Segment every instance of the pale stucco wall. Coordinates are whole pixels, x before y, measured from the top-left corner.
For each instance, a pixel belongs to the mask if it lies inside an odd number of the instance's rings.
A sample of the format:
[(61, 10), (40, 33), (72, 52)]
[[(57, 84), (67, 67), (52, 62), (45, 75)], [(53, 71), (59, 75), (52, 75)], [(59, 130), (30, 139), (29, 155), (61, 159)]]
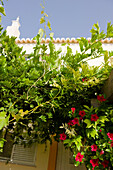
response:
[(48, 166), (49, 152), (50, 147), (49, 143), (47, 143), (47, 147), (45, 151), (45, 146), (44, 144), (40, 144), (40, 146), (38, 143), (37, 150), (36, 163), (36, 167), (22, 165), (12, 164), (11, 163), (5, 164), (4, 162), (0, 162), (0, 170), (47, 170)]
[[(36, 46), (36, 44), (32, 43), (24, 43), (22, 44), (18, 44), (19, 47), (23, 47), (23, 51), (26, 51), (26, 54), (34, 53), (33, 52), (34, 49), (32, 48)], [(102, 57), (91, 60), (88, 60), (88, 64), (91, 66), (99, 66), (103, 63), (101, 62), (104, 62), (104, 58), (102, 55)], [(64, 45), (66, 46), (61, 46), (60, 42), (59, 44), (55, 44), (55, 49), (58, 50), (59, 50), (61, 47), (62, 51), (60, 55), (66, 54), (68, 44)], [(76, 44), (70, 44), (69, 46), (72, 50), (73, 54), (76, 54), (76, 51), (80, 52), (80, 48), (78, 43)], [(102, 46), (104, 50), (112, 51), (113, 49), (113, 43), (108, 43), (110, 44), (103, 43)], [(50, 51), (49, 49), (49, 47), (46, 52), (48, 55)], [(88, 50), (87, 53), (89, 52)], [(48, 45), (47, 43), (46, 45)]]

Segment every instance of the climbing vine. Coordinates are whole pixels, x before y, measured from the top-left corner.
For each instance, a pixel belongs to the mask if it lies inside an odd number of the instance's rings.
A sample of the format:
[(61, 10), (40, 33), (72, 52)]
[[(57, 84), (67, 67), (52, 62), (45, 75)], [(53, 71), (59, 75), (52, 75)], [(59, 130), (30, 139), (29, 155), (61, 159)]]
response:
[[(2, 32), (2, 27), (0, 27), (0, 134), (1, 140), (0, 147), (3, 147), (4, 139), (3, 141), (4, 133), (9, 132), (16, 143), (20, 142), (25, 145), (34, 143), (33, 142), (45, 143), (48, 139), (51, 143), (53, 138), (58, 141), (63, 140), (66, 147), (74, 148), (75, 165), (79, 165), (83, 158), (84, 152), (80, 153), (80, 147), (86, 147), (86, 152), (88, 153), (90, 147), (90, 154), (84, 158), (88, 160), (91, 153), (93, 153), (92, 158), (89, 164), (85, 163), (88, 168), (95, 167), (92, 160), (97, 159), (103, 160), (103, 154), (98, 158), (96, 154), (102, 151), (108, 153), (110, 150), (111, 156), (105, 157), (108, 162), (108, 158), (111, 166), (112, 164), (112, 154), (110, 146), (112, 145), (112, 140), (111, 136), (113, 132), (113, 129), (107, 128), (107, 124), (108, 120), (112, 124), (111, 118), (113, 106), (109, 106), (109, 101), (104, 103), (104, 107), (107, 113), (103, 113), (103, 107), (98, 109), (93, 107), (90, 102), (92, 98), (97, 98), (101, 92), (102, 87), (109, 76), (113, 66), (109, 61), (110, 57), (113, 56), (113, 51), (107, 51), (102, 48), (102, 40), (108, 38), (113, 38), (113, 25), (110, 23), (107, 24), (107, 33), (100, 32), (99, 23), (94, 24), (91, 30), (91, 38), (90, 42), (85, 38), (82, 37), (77, 39), (80, 47), (80, 52), (73, 53), (70, 45), (67, 45), (67, 50), (65, 54), (63, 54), (61, 49), (56, 50), (53, 41), (53, 34), (50, 34), (50, 39), (49, 44), (41, 43), (42, 36), (46, 37), (46, 33), (45, 29), (47, 24), (51, 32), (51, 25), (48, 19), (46, 23), (46, 17), (48, 17), (44, 10), (44, 6), (42, 4), (42, 17), (40, 20), (40, 24), (44, 24), (44, 29), (41, 28), (35, 38), (36, 42), (33, 53), (29, 54), (27, 58), (22, 50), (15, 42), (15, 37), (10, 38), (6, 35), (6, 31)], [(104, 56), (104, 62), (99, 66), (90, 66), (87, 61), (96, 58), (100, 59), (101, 56)], [(5, 15), (3, 7), (0, 5), (0, 12)], [(102, 141), (105, 136), (105, 146), (101, 146)], [(81, 131), (82, 135), (78, 133), (81, 127), (85, 133)], [(94, 150), (98, 143), (98, 149)], [(86, 140), (90, 140), (90, 143), (87, 143)], [(46, 52), (49, 48), (49, 54)], [(100, 97), (102, 101), (102, 93)], [(95, 143), (91, 143), (94, 139)], [(66, 45), (65, 43), (60, 46)], [(98, 170), (97, 162), (96, 167)], [(102, 127), (106, 127), (106, 130)], [(79, 151), (77, 154), (77, 148)], [(102, 130), (102, 133), (99, 131)], [(70, 112), (70, 108), (72, 108)]]

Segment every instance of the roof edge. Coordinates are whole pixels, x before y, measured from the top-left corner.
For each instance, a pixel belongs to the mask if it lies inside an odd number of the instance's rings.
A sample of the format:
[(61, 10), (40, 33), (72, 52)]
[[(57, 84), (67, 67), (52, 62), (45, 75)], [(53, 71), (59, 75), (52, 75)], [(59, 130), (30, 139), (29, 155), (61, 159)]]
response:
[[(53, 43), (57, 44), (68, 43), (73, 44), (77, 44), (78, 42), (78, 40), (74, 38), (69, 39), (71, 38), (65, 38), (67, 39), (63, 38), (59, 39), (61, 38), (57, 38), (55, 39), (54, 37), (53, 42)], [(36, 44), (36, 40), (31, 39), (27, 38), (28, 39), (23, 38), (21, 39), (16, 39), (16, 43), (19, 44)], [(100, 41), (103, 43), (110, 44), (112, 43), (113, 45), (113, 38), (108, 39), (108, 38)], [(45, 39), (43, 38), (42, 37), (41, 43), (49, 43), (50, 42), (50, 38)], [(91, 38), (87, 38), (88, 42), (90, 43)]]

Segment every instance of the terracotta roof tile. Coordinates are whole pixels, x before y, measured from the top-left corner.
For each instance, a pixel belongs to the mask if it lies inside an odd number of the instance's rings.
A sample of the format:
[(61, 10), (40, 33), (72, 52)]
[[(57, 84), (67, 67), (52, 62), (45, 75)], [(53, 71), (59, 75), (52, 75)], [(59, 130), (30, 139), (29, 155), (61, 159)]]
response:
[[(53, 42), (56, 44), (64, 43), (68, 43), (75, 44), (79, 42), (74, 38), (70, 38), (72, 39), (66, 38), (67, 39), (61, 38), (62, 39), (58, 38), (55, 38), (57, 39), (53, 39)], [(16, 42), (18, 44), (29, 44), (27, 43), (35, 44), (36, 42), (37, 41), (32, 39), (26, 38), (28, 39), (21, 38), (23, 39), (17, 39)], [(113, 43), (113, 38), (109, 39), (107, 39), (100, 41), (103, 43), (108, 43), (106, 44)], [(48, 38), (46, 39), (42, 38), (41, 43), (49, 43), (50, 39)], [(88, 38), (88, 42), (90, 42), (90, 38)]]

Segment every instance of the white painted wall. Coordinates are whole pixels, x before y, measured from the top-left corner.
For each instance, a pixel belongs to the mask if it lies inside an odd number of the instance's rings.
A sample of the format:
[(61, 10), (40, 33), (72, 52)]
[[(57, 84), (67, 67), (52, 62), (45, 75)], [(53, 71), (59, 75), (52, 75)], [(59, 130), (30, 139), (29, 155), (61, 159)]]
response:
[[(29, 54), (33, 52), (33, 46), (34, 48), (36, 44), (34, 43), (24, 43), (22, 44), (18, 44), (19, 47), (23, 47), (23, 51), (26, 51), (26, 54)], [(94, 66), (99, 66), (103, 63), (101, 62), (104, 62), (104, 57), (101, 57), (96, 59), (90, 60), (88, 62), (90, 66), (96, 65)], [(56, 50), (60, 49), (61, 47), (62, 51), (61, 55), (66, 53), (68, 44), (64, 45), (66, 46), (61, 46), (60, 42), (59, 44), (55, 44), (55, 46)], [(77, 43), (75, 44), (71, 44), (68, 46), (72, 49), (73, 55), (74, 53), (75, 55), (76, 51), (80, 52), (79, 44)], [(104, 43), (102, 45), (104, 50), (113, 51), (113, 43), (108, 43), (110, 44)], [(49, 47), (46, 52), (47, 52), (48, 55), (49, 53)], [(48, 45), (47, 43), (46, 45)]]

